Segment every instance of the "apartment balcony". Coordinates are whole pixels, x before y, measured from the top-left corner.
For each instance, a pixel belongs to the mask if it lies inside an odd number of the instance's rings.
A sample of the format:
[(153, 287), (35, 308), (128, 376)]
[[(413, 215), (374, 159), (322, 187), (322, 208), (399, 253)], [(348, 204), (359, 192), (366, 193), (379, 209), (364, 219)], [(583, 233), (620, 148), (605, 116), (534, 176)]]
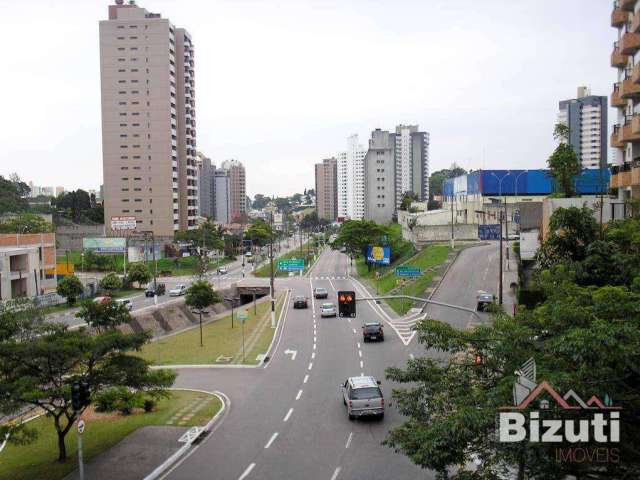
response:
[(626, 79), (621, 83), (620, 90), (620, 95), (624, 100), (629, 98), (634, 99), (640, 98), (640, 85), (635, 83), (632, 76), (628, 76), (630, 77)]
[(619, 131), (619, 140), (626, 143), (629, 142), (635, 142), (640, 141), (640, 116), (634, 115), (631, 119), (631, 121), (627, 121)]
[(611, 176), (610, 187), (613, 188), (624, 188), (632, 186), (632, 171), (621, 171)]
[(615, 3), (611, 16), (611, 26), (618, 28), (625, 24), (628, 18), (628, 12), (622, 9), (619, 5), (619, 3)]
[(610, 139), (610, 143), (611, 147), (616, 148), (624, 148), (624, 143), (619, 139), (620, 133), (620, 126), (618, 125), (614, 125), (613, 129), (613, 133), (611, 135)]
[(626, 11), (633, 12), (636, 1), (637, 0), (619, 0), (619, 8)]
[(640, 12), (636, 12), (633, 16), (631, 21), (630, 32), (636, 33), (640, 31)]
[(627, 32), (621, 37), (620, 42), (620, 48), (622, 53), (626, 55), (631, 55), (640, 49), (640, 33)]
[(618, 83), (614, 84), (614, 89), (611, 96), (611, 106), (617, 108), (622, 108), (626, 107), (627, 103), (627, 101), (621, 97), (620, 92), (620, 85), (621, 84)]
[(614, 42), (614, 46), (613, 50), (611, 54), (611, 67), (624, 68), (627, 64), (628, 56), (622, 54), (619, 48), (618, 41)]

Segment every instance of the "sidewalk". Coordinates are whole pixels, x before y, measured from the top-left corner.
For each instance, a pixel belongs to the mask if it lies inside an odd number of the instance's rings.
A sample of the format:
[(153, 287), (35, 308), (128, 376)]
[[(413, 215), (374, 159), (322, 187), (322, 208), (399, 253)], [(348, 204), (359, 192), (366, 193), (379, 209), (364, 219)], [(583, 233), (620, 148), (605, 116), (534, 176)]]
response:
[(513, 242), (509, 242), (509, 259), (506, 258), (506, 245), (504, 246), (505, 250), (503, 277), (503, 307), (505, 312), (509, 315), (513, 316), (515, 306), (517, 305), (516, 288), (512, 288), (512, 285), (517, 286), (519, 281), (518, 274), (518, 266), (515, 254), (513, 250)]

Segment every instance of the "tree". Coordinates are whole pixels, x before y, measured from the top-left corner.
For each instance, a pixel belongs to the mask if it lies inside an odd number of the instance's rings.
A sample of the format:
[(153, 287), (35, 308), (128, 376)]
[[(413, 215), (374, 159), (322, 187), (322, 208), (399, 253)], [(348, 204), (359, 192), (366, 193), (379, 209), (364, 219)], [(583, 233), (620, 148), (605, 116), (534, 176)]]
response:
[[(146, 361), (128, 353), (141, 347), (151, 336), (147, 333), (125, 334), (116, 330), (92, 336), (87, 329), (69, 330), (65, 325), (48, 323), (43, 320), (41, 313), (36, 317), (24, 315), (20, 309), (3, 307), (0, 311), (0, 324), (5, 325), (0, 334), (0, 392), (0, 411), (5, 415), (13, 414), (29, 406), (44, 410), (53, 421), (58, 437), (58, 458), (62, 463), (66, 458), (65, 437), (85, 408), (74, 412), (71, 400), (71, 387), (75, 381), (87, 382), (93, 396), (113, 387), (125, 387), (154, 396), (166, 395), (166, 389), (173, 384), (175, 373), (161, 370), (150, 370)], [(12, 430), (25, 432), (29, 424), (21, 426), (2, 426), (3, 433)], [(20, 441), (21, 437), (12, 435), (10, 440)], [(38, 309), (33, 306), (26, 306), (32, 313)]]
[(63, 278), (58, 282), (57, 287), (57, 293), (62, 296), (66, 297), (68, 305), (73, 305), (78, 297), (84, 292), (84, 288), (82, 283), (77, 276), (73, 275), (68, 275)]
[(270, 199), (262, 194), (256, 194), (253, 201), (252, 205), (253, 209), (257, 210), (261, 210), (265, 208), (269, 202), (271, 200)]
[(31, 233), (46, 233), (53, 232), (53, 225), (45, 220), (39, 215), (28, 213), (23, 213), (0, 220), (0, 233), (18, 233), (22, 234)]
[(117, 326), (123, 324), (128, 323), (133, 319), (126, 305), (113, 301), (97, 302), (93, 300), (87, 300), (82, 302), (80, 311), (76, 315), (76, 317), (83, 319), (89, 327), (94, 328), (99, 334), (113, 329)]
[(380, 242), (382, 237), (389, 234), (389, 229), (372, 221), (366, 220), (348, 220), (342, 224), (334, 242), (334, 246), (344, 246), (350, 254), (355, 255), (361, 254), (365, 256), (367, 247), (372, 244)]
[(310, 213), (305, 215), (300, 222), (300, 227), (304, 229), (315, 229), (319, 227), (330, 225), (331, 221), (323, 218), (319, 218), (316, 210)]
[(29, 187), (17, 177), (13, 175), (8, 179), (0, 175), (0, 216), (9, 213), (18, 213), (27, 209), (28, 205), (27, 200), (23, 197), (26, 197), (30, 191)]
[(546, 268), (564, 261), (580, 261), (585, 258), (588, 245), (597, 239), (598, 225), (593, 215), (593, 211), (586, 207), (579, 208), (575, 207), (559, 208), (550, 216), (549, 227), (550, 232), (537, 254), (537, 261), (542, 268)]
[(563, 124), (556, 124), (554, 131), (554, 139), (561, 141), (547, 161), (551, 176), (557, 181), (562, 191), (567, 198), (573, 196), (574, 192), (573, 180), (575, 176), (579, 174), (581, 167), (580, 161), (572, 146), (568, 141), (569, 130), (567, 126)]
[(466, 170), (460, 167), (455, 163), (453, 163), (450, 168), (433, 172), (429, 178), (429, 195), (431, 200), (436, 196), (443, 196), (443, 186), (444, 180), (467, 174)]
[(147, 283), (151, 280), (152, 276), (147, 266), (143, 263), (134, 263), (129, 265), (129, 270), (127, 275), (129, 283), (137, 282), (139, 286)]
[(245, 236), (252, 240), (253, 244), (259, 246), (263, 246), (269, 243), (271, 239), (272, 233), (271, 226), (262, 219), (258, 218), (250, 226), (246, 231)]
[(196, 229), (179, 231), (174, 234), (174, 239), (178, 241), (191, 242), (194, 247), (201, 247), (208, 251), (213, 250), (222, 250), (224, 247), (224, 243), (223, 236), (225, 232), (224, 228), (215, 224), (211, 221), (207, 220)]
[(409, 211), (409, 210), (411, 206), (412, 202), (416, 202), (419, 201), (418, 195), (412, 192), (408, 191), (403, 194), (401, 202), (399, 209), (405, 211)]
[(101, 279), (99, 284), (101, 288), (110, 292), (117, 290), (122, 288), (123, 284), (122, 280), (116, 273), (112, 272), (105, 276)]
[(216, 303), (220, 303), (222, 299), (218, 293), (214, 291), (210, 283), (204, 280), (200, 280), (193, 283), (187, 290), (185, 300), (186, 305), (197, 309), (199, 313), (200, 333), (200, 346), (203, 347), (202, 324), (202, 310)]

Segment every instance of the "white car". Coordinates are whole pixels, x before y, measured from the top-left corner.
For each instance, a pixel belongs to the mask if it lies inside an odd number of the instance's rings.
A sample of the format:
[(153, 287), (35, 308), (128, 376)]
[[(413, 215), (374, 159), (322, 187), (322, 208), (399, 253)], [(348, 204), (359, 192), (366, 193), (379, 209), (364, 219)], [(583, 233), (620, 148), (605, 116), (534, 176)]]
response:
[(321, 317), (336, 317), (337, 315), (335, 305), (332, 303), (323, 303), (320, 309)]
[(131, 311), (133, 309), (133, 305), (130, 299), (118, 299), (117, 298), (116, 303), (120, 305), (124, 305), (127, 309), (127, 310)]
[(187, 289), (186, 285), (180, 284), (178, 285), (177, 285), (173, 288), (169, 290), (169, 296), (180, 296), (186, 294)]
[(226, 267), (219, 267), (217, 271), (219, 275), (224, 275), (228, 273), (228, 271)]

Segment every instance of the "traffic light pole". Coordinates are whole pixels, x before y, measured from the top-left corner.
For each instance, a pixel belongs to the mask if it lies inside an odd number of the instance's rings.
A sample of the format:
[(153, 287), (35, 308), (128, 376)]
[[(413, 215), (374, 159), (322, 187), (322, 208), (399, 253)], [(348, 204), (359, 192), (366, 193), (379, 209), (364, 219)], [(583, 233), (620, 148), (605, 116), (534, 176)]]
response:
[(77, 436), (78, 452), (79, 472), (79, 476), (80, 480), (84, 480), (84, 470), (83, 455), (82, 434), (78, 428), (77, 431)]
[(473, 314), (477, 319), (481, 320), (481, 318), (475, 310), (470, 308), (458, 305), (450, 304), (420, 297), (416, 297), (407, 295), (388, 295), (386, 296), (378, 296), (372, 297), (356, 298), (356, 302), (373, 301), (379, 300), (400, 299), (406, 299), (418, 302), (432, 304), (438, 306), (445, 307), (467, 312)]

